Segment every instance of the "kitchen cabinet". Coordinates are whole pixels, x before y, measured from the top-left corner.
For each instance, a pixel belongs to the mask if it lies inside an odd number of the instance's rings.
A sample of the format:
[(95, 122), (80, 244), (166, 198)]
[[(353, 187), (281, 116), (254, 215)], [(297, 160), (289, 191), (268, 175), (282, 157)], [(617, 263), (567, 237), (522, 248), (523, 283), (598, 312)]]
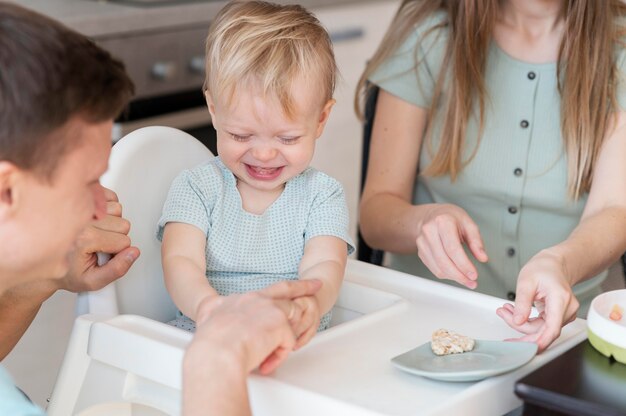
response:
[(340, 181), (344, 187), (350, 216), (350, 234), (356, 243), (356, 236), (360, 187), (362, 141), (361, 137), (362, 125), (354, 111), (354, 96), (358, 80), (364, 69), (367, 61), (373, 54), (381, 40), (400, 2), (396, 0), (374, 2), (324, 8), (313, 10), (320, 21), (328, 30), (333, 40), (335, 55), (340, 74), (337, 84), (335, 95), (336, 102), (323, 135), (318, 141), (312, 165)]

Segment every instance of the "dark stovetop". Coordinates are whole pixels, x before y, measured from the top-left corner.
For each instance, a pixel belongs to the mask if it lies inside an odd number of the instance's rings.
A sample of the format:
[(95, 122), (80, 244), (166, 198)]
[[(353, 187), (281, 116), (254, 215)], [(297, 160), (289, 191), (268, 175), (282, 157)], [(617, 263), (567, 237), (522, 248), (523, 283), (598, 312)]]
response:
[(626, 365), (620, 363), (599, 353), (589, 342), (585, 340), (557, 358), (518, 381), (515, 386), (515, 393), (525, 402), (524, 415), (557, 415), (598, 416), (610, 415), (621, 416), (626, 415)]

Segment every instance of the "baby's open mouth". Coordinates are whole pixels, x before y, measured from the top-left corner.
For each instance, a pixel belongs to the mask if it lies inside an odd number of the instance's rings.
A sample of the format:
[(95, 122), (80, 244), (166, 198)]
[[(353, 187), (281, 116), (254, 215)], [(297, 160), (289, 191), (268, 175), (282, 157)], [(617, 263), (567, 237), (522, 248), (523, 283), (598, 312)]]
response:
[(282, 173), (283, 166), (277, 167), (264, 167), (254, 166), (246, 164), (246, 168), (250, 176), (259, 179), (273, 179), (280, 175), (281, 171)]

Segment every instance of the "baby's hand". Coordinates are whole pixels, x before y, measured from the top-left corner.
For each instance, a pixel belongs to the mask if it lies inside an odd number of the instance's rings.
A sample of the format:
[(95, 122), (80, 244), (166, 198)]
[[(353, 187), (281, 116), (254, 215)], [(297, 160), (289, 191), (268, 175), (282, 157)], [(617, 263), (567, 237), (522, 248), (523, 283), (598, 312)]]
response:
[(290, 317), (290, 322), (296, 336), (297, 340), (294, 350), (296, 350), (307, 344), (315, 334), (319, 326), (321, 317), (318, 302), (315, 296), (304, 296), (293, 299), (293, 302), (297, 305), (295, 316)]

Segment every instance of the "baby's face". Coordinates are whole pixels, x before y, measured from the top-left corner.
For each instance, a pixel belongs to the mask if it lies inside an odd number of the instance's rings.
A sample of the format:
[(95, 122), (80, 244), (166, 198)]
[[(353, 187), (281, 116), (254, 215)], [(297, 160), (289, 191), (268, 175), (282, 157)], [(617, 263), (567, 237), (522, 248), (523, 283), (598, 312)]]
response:
[(264, 97), (261, 91), (257, 89), (238, 88), (229, 106), (207, 97), (213, 123), (217, 133), (217, 144), (218, 152), (223, 162), (237, 177), (240, 191), (245, 191), (281, 192), (285, 183), (305, 170), (313, 157), (316, 139), (321, 135), (334, 101), (322, 102), (320, 89), (313, 87), (305, 79), (294, 81), (292, 94), (295, 110), (292, 118), (285, 115), (281, 105), (275, 97)]

